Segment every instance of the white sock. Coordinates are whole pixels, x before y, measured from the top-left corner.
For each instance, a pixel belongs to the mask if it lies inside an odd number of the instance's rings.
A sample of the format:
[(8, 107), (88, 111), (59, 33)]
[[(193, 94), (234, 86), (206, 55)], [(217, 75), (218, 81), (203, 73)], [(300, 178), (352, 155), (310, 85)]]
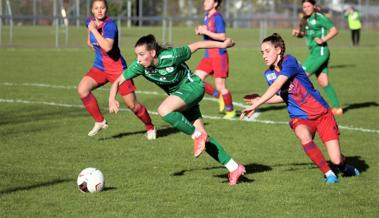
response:
[(230, 159), (225, 165), (225, 167), (229, 170), (227, 171), (232, 172), (234, 171), (238, 168), (238, 164), (232, 159)]
[(329, 171), (325, 173), (326, 178), (327, 177), (331, 175), (332, 175), (336, 176), (332, 170), (329, 170)]
[(195, 129), (194, 133), (192, 135), (192, 139), (194, 139), (200, 136), (201, 134), (201, 132)]

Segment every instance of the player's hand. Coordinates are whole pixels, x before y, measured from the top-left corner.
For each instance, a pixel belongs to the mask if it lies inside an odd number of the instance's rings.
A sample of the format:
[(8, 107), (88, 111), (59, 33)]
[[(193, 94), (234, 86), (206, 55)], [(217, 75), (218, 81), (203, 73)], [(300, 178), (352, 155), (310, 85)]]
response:
[(254, 102), (260, 99), (260, 95), (256, 93), (252, 93), (252, 94), (245, 95), (243, 98), (243, 99), (246, 104), (250, 104), (250, 105), (254, 104)]
[(256, 109), (256, 108), (252, 106), (243, 110), (242, 111), (240, 116), (240, 120), (243, 120), (244, 117), (248, 117), (249, 118), (255, 113)]
[(97, 31), (97, 30), (96, 26), (95, 21), (91, 20), (88, 25), (88, 29), (90, 32)]
[(112, 101), (110, 98), (109, 103), (109, 112), (112, 113), (117, 113), (119, 110), (119, 103), (118, 101), (114, 99)]
[(235, 42), (230, 38), (226, 38), (226, 40), (224, 42), (225, 48), (229, 48), (234, 46), (235, 44)]
[(206, 34), (207, 30), (207, 26), (205, 25), (201, 25), (197, 26), (197, 27), (195, 31), (196, 34), (198, 35), (202, 35)]
[(326, 42), (322, 39), (320, 38), (316, 38), (314, 39), (317, 44), (320, 45), (324, 44)]
[(298, 29), (293, 29), (292, 31), (292, 35), (296, 37), (298, 37), (300, 33), (300, 30)]

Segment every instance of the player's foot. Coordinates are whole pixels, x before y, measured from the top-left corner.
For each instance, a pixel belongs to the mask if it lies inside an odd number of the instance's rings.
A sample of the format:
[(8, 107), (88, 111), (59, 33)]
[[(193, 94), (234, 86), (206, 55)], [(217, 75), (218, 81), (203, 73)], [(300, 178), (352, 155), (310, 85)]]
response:
[(202, 154), (202, 153), (205, 149), (205, 145), (208, 138), (208, 136), (207, 134), (202, 132), (199, 136), (194, 138), (194, 157), (196, 158)]
[(239, 164), (237, 169), (233, 171), (228, 174), (229, 181), (229, 185), (232, 186), (236, 185), (238, 182), (238, 180), (240, 176), (245, 174), (246, 172), (246, 171), (245, 167), (241, 164)]
[(105, 119), (101, 122), (95, 122), (95, 124), (91, 131), (88, 134), (88, 136), (92, 136), (90, 137), (94, 136), (100, 131), (104, 129), (108, 128), (108, 125)]
[(155, 126), (153, 129), (149, 130), (146, 132), (146, 136), (148, 140), (152, 140), (156, 139), (156, 131)]
[(219, 99), (218, 97), (219, 108), (219, 112), (222, 113), (223, 113), (225, 109), (225, 105), (224, 100), (222, 95), (220, 93)]
[(327, 184), (331, 184), (339, 182), (338, 181), (338, 179), (336, 175), (333, 174), (325, 177), (325, 181)]
[(343, 169), (344, 176), (359, 176), (360, 174), (359, 170), (354, 167), (350, 165), (346, 164), (345, 167), (344, 171)]
[(337, 116), (343, 115), (343, 108), (339, 107), (340, 108), (332, 108), (332, 113)]
[(234, 110), (230, 111), (227, 111), (223, 118), (224, 119), (232, 119), (236, 117), (236, 111)]

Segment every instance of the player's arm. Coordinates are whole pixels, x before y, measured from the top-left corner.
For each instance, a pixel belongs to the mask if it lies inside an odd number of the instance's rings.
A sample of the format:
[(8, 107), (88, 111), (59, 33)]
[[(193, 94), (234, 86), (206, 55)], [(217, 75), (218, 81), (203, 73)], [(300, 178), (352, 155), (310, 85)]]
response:
[(208, 40), (204, 41), (199, 41), (189, 44), (188, 47), (190, 48), (191, 52), (192, 53), (193, 53), (200, 49), (213, 48), (229, 48), (234, 46), (235, 45), (234, 41), (230, 38), (226, 38), (226, 40), (221, 42), (217, 41), (212, 41)]
[(267, 102), (273, 103), (278, 101), (281, 99), (283, 102), (283, 98), (282, 100), (281, 97), (275, 97), (277, 92), (278, 92), (283, 85), (288, 79), (288, 77), (283, 75), (279, 75), (278, 77), (272, 85), (268, 88), (264, 94), (249, 107), (243, 110), (241, 114), (240, 119), (243, 119), (245, 116), (250, 117), (258, 108), (260, 106), (265, 103), (269, 103)]
[(122, 73), (113, 83), (110, 89), (109, 100), (109, 112), (112, 113), (117, 113), (119, 110), (119, 103), (116, 99), (116, 95), (118, 91), (119, 86), (126, 80), (123, 75)]
[(195, 32), (198, 35), (206, 35), (212, 39), (214, 40), (221, 41), (225, 41), (227, 37), (225, 32), (221, 33), (219, 33), (213, 32), (208, 30), (206, 25), (200, 25), (196, 27)]
[(96, 28), (94, 21), (91, 21), (88, 25), (88, 30), (93, 33), (94, 36), (99, 45), (105, 52), (109, 52), (113, 47), (114, 40), (109, 38), (104, 38), (99, 32)]
[(338, 33), (338, 29), (334, 26), (333, 27), (329, 29), (328, 33), (322, 38), (315, 38), (315, 41), (320, 45), (330, 40), (335, 37)]
[(90, 41), (90, 31), (88, 31), (87, 38), (87, 44), (92, 50), (93, 48), (93, 46), (91, 42)]

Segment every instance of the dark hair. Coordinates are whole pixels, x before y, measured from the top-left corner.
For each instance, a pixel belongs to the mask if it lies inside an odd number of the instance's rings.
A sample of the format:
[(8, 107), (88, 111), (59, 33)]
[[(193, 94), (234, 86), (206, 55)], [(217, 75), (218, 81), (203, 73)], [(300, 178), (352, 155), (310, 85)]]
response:
[(222, 0), (214, 0), (214, 2), (218, 3), (216, 8), (217, 10), (220, 6), (222, 2)]
[(145, 45), (147, 50), (149, 51), (154, 50), (156, 51), (157, 55), (161, 52), (160, 51), (167, 49), (163, 47), (156, 41), (154, 35), (150, 34), (149, 35), (141, 36), (143, 37), (139, 38), (137, 42), (135, 43), (135, 47), (141, 46)]
[[(301, 20), (300, 23), (299, 27), (302, 32), (304, 32), (305, 27), (307, 23), (307, 20), (309, 16), (307, 16), (303, 13), (302, 13), (303, 15)], [(314, 6), (316, 5), (316, 1), (314, 0), (302, 0), (302, 4), (307, 3), (305, 2), (312, 4)], [(319, 7), (315, 7), (314, 10), (314, 12), (318, 12), (321, 13), (321, 12)], [(317, 19), (317, 16), (315, 16), (315, 19)]]
[(92, 0), (91, 4), (91, 8), (92, 8), (94, 3), (98, 1), (103, 2), (104, 2), (106, 8), (108, 11), (108, 5), (107, 0)]
[(280, 47), (281, 49), (281, 54), (280, 52), (281, 58), (281, 59), (278, 64), (278, 65), (281, 70), (282, 66), (282, 63), (285, 51), (286, 48), (285, 43), (282, 37), (277, 33), (273, 33), (272, 35), (265, 38), (262, 42), (262, 44), (266, 42), (270, 42), (275, 48)]

